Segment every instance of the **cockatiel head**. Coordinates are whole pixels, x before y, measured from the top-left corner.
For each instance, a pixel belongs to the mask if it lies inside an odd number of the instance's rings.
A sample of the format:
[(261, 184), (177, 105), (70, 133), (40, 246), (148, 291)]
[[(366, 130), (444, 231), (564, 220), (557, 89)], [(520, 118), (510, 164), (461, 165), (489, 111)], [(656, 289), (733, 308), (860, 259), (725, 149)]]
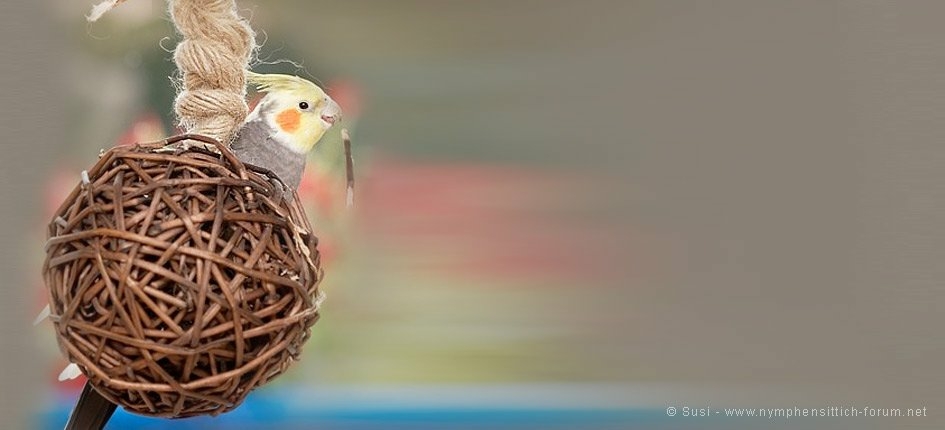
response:
[(276, 74), (260, 74), (248, 72), (248, 83), (255, 86), (257, 90), (266, 94), (246, 121), (249, 122), (256, 118), (261, 119), (275, 131), (274, 140), (298, 153), (305, 153), (312, 149), (328, 129), (341, 119), (341, 108), (320, 87), (305, 79), (295, 76)]
[(248, 117), (230, 147), (234, 154), (245, 163), (264, 168), (277, 175), (282, 182), (292, 190), (297, 189), (304, 169), (306, 155), (330, 128), (341, 119), (341, 108), (320, 88), (312, 82), (295, 76), (272, 74), (259, 74), (248, 72), (248, 82), (265, 95)]

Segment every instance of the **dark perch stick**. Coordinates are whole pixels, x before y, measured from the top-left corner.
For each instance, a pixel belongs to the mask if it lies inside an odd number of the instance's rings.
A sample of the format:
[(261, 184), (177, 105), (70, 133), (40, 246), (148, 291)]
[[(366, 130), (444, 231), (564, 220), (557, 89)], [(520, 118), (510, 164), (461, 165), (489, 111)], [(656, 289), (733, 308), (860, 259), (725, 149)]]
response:
[(102, 430), (105, 426), (115, 411), (118, 406), (106, 399), (93, 388), (90, 383), (86, 382), (75, 407), (64, 430)]

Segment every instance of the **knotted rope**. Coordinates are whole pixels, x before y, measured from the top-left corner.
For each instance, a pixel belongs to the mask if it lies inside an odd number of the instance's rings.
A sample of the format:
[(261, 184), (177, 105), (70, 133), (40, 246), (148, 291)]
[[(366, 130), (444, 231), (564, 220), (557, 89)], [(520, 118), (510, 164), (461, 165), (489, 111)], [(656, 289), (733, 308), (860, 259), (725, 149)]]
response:
[[(202, 134), (226, 143), (232, 140), (248, 113), (246, 101), (246, 71), (256, 46), (253, 31), (246, 20), (238, 15), (235, 0), (169, 0), (170, 13), (176, 28), (183, 38), (174, 51), (174, 60), (180, 72), (179, 92), (175, 101), (175, 112), (182, 127), (188, 133)], [(94, 21), (125, 0), (107, 0), (94, 7), (88, 19)]]

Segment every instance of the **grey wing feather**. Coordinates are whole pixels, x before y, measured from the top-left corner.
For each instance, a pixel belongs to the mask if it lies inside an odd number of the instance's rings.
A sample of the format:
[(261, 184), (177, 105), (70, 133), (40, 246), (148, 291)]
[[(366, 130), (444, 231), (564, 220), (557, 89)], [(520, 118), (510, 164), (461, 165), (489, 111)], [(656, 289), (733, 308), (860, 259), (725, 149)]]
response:
[(250, 151), (265, 149), (260, 145), (264, 145), (271, 137), (271, 132), (268, 126), (261, 120), (257, 119), (246, 123), (239, 131), (236, 139), (231, 143), (230, 148), (236, 153), (246, 153)]
[(270, 127), (261, 118), (246, 123), (241, 129), (235, 141), (229, 146), (238, 158), (245, 163), (264, 168), (273, 172), (293, 191), (297, 188), (301, 180), (302, 171), (304, 170), (305, 156), (292, 151), (273, 139)]

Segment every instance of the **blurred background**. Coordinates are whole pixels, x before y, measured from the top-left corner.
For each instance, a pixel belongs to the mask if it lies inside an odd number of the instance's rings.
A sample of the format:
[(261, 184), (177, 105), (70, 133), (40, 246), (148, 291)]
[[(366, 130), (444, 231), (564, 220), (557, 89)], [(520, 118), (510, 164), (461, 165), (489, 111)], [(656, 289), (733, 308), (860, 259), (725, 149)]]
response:
[[(337, 126), (312, 154), (301, 192), (322, 242), (328, 299), (301, 362), (230, 415), (168, 422), (117, 412), (111, 428), (386, 428), (941, 428), (945, 412), (943, 318), (945, 131), (945, 4), (932, 1), (481, 1), (239, 1), (262, 43), (256, 71), (291, 73), (319, 80), (343, 106), (354, 141), (358, 192), (353, 210), (345, 210), (343, 160)], [(0, 218), (3, 329), (0, 418), (10, 428), (61, 429), (84, 381), (56, 382), (64, 365), (49, 324), (29, 325), (47, 299), (40, 275), (45, 222), (104, 147), (158, 139), (174, 133), (171, 51), (178, 41), (162, 0), (129, 0), (93, 25), (84, 20), (94, 1), (46, 0), (0, 6), (3, 95)], [(668, 417), (666, 407), (824, 407), (927, 408), (929, 417), (765, 420)]]

